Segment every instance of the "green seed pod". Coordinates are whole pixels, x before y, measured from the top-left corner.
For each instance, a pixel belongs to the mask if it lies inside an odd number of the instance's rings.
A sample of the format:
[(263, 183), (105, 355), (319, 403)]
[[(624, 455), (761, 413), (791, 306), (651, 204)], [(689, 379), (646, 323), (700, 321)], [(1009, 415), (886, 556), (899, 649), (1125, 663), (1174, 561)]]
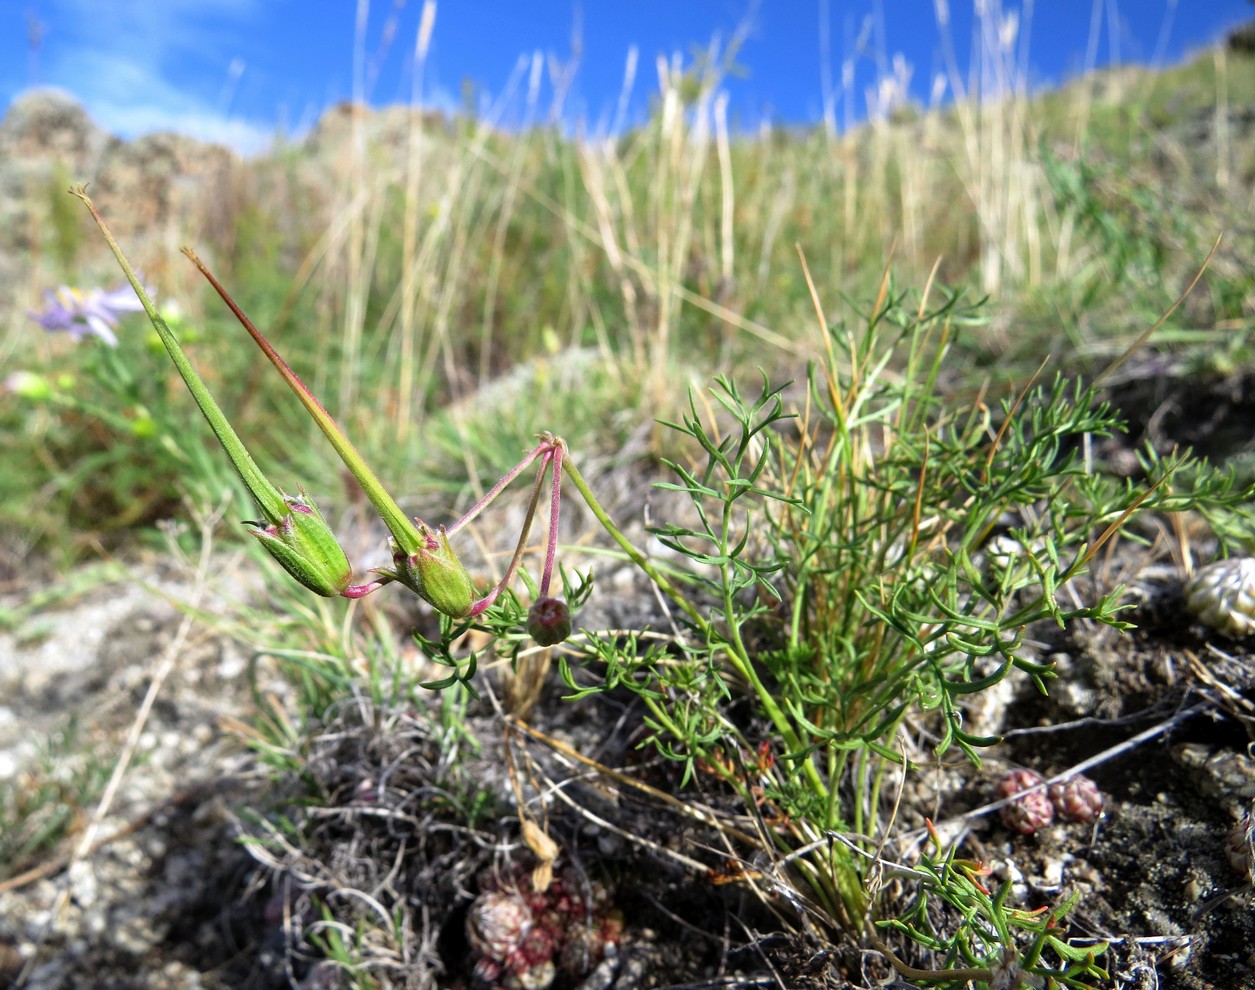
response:
[(424, 544), (408, 557), (394, 549), (395, 572), (390, 575), (408, 587), (439, 611), (454, 618), (463, 618), (469, 614), (475, 599), (474, 590), (468, 573), (452, 549), (443, 526), (436, 533), (419, 521), (418, 530)]
[(348, 587), (351, 577), (351, 566), (342, 548), (314, 503), (303, 492), (299, 497), (281, 496), (289, 511), (279, 522), (264, 526), (253, 524), (249, 530), (284, 569), (306, 588), (324, 597), (337, 597)]

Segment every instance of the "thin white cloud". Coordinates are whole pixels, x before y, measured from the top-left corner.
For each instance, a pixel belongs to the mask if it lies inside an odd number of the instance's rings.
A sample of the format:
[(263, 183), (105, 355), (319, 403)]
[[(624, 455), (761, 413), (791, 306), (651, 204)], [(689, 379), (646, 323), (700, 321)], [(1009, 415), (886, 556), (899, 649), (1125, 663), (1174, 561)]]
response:
[(112, 0), (106, 3), (95, 0), (51, 0), (54, 32), (105, 46), (160, 58), (178, 51), (193, 52), (208, 44), (216, 44), (236, 38), (266, 7), (264, 0)]
[(45, 40), (45, 79), (75, 95), (99, 126), (126, 138), (156, 131), (172, 131), (228, 145), (245, 154), (263, 150), (274, 139), (274, 125), (240, 118), (223, 101), (229, 74), (238, 71), (240, 40), (256, 36), (255, 22), (266, 0), (109, 0), (52, 0), (50, 28)]

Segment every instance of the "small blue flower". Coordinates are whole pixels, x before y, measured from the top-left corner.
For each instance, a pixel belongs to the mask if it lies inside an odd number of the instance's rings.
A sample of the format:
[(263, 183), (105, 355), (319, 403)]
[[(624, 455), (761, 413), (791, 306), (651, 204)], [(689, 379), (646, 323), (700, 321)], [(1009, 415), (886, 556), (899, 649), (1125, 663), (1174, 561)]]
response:
[(138, 299), (128, 286), (108, 291), (96, 288), (85, 291), (63, 285), (55, 291), (45, 290), (45, 307), (41, 312), (29, 311), (29, 315), (47, 332), (68, 332), (75, 340), (94, 335), (109, 346), (117, 346), (118, 340), (113, 330), (122, 314), (141, 311), (142, 307)]

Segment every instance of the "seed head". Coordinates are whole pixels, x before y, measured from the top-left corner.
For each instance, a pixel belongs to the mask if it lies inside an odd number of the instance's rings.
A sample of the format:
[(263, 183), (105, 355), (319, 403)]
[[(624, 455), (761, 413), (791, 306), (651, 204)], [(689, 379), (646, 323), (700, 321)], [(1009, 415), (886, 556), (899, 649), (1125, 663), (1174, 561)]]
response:
[(249, 531), (285, 570), (308, 589), (325, 597), (336, 597), (348, 586), (351, 578), (351, 567), (344, 551), (313, 501), (303, 490), (299, 496), (287, 496), (276, 492), (287, 512), (275, 519), (249, 525)]
[(395, 539), (393, 557), (396, 568), (394, 572), (382, 571), (409, 587), (438, 611), (454, 618), (463, 618), (471, 612), (475, 597), (472, 582), (465, 568), (451, 547), (444, 526), (434, 531), (419, 521), (418, 531), (423, 543), (413, 554), (408, 555), (396, 548)]

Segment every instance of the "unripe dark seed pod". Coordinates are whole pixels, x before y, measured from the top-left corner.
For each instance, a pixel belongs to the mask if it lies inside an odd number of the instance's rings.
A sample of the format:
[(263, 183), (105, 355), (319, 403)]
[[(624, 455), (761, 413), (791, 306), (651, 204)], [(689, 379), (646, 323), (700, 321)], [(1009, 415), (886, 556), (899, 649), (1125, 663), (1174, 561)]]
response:
[(564, 601), (551, 597), (543, 597), (534, 602), (529, 610), (527, 626), (528, 633), (537, 644), (543, 646), (551, 646), (565, 641), (571, 634), (571, 620), (569, 608)]

